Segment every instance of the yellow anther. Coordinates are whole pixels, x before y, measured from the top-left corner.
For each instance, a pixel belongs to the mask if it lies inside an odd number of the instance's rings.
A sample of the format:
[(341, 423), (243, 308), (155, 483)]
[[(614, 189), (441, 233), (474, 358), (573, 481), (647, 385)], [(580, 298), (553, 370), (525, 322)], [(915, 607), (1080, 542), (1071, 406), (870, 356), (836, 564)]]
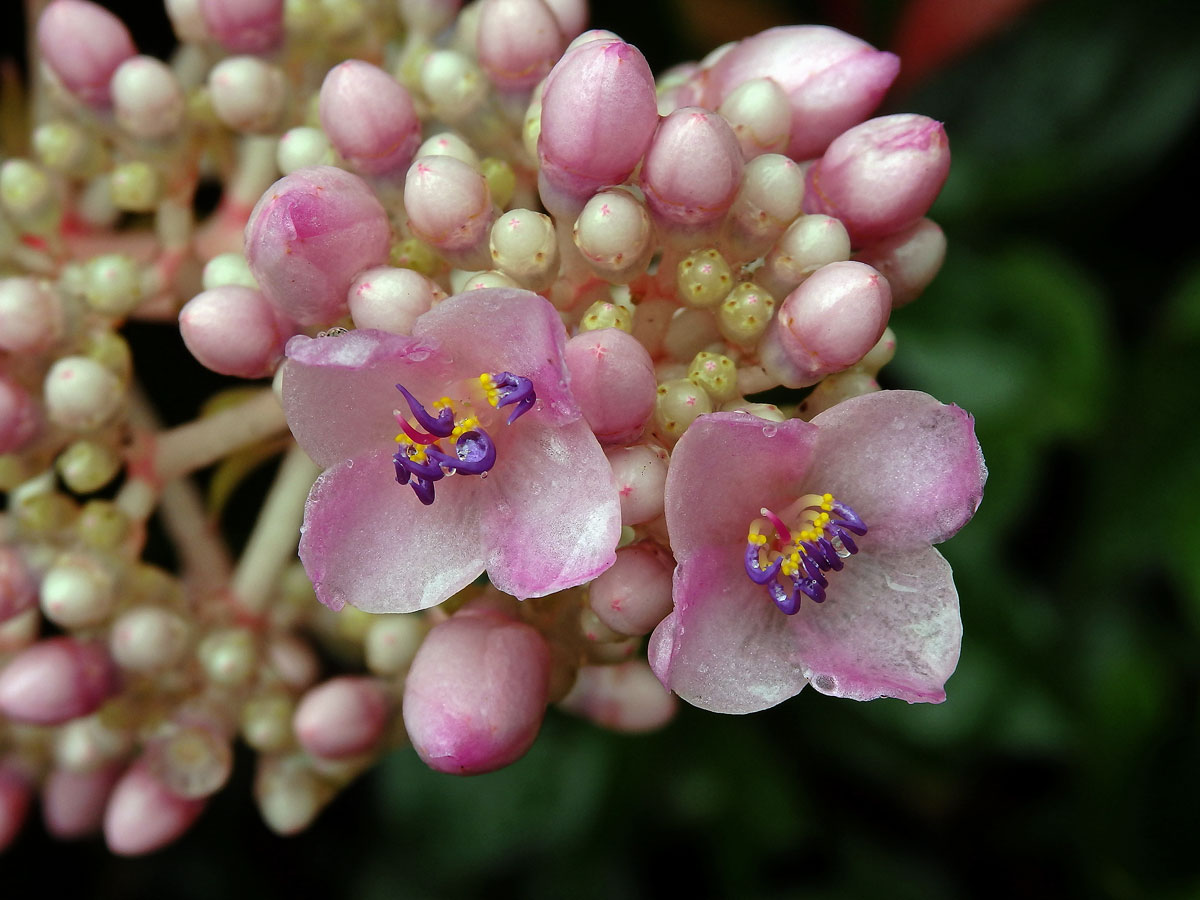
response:
[(436, 409), (448, 408), (453, 409), (453, 401), (448, 396), (444, 396), (433, 403), (433, 408)]

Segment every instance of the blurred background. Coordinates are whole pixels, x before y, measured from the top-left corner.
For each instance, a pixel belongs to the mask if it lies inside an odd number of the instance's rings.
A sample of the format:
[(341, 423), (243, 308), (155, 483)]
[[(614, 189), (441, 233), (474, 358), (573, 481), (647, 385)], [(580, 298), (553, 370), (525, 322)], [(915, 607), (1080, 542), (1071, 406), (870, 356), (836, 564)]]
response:
[[(1192, 217), (1200, 194), (1200, 5), (1166, 0), (950, 0), (783, 2), (737, 0), (596, 2), (592, 21), (639, 45), (657, 71), (774, 24), (832, 23), (902, 56), (905, 70), (882, 112), (917, 111), (945, 121), (954, 156), (950, 179), (932, 214), (950, 238), (946, 267), (925, 296), (893, 317), (899, 353), (882, 377), (885, 386), (921, 389), (973, 411), (991, 473), (984, 504), (969, 528), (942, 549), (955, 567), (965, 627), (962, 660), (941, 707), (839, 701), (810, 692), (753, 718), (722, 717), (685, 707), (671, 726), (651, 736), (616, 736), (552, 711), (532, 752), (506, 771), (462, 781), (430, 772), (409, 752), (396, 753), (337, 800), (310, 831), (291, 840), (273, 837), (252, 807), (250, 757), (181, 844), (143, 860), (112, 859), (100, 842), (51, 844), (35, 822), (0, 861), (5, 897), (40, 892), (96, 898), (312, 895), (359, 898), (554, 897), (652, 897), (673, 889), (698, 897), (909, 898), (1018, 897), (1200, 898), (1200, 868), (1194, 852), (1200, 773), (1200, 417), (1193, 380), (1200, 357), (1200, 245)], [(111, 2), (145, 52), (168, 54), (171, 34), (155, 2)], [(137, 336), (178, 366), (182, 351), (169, 333)], [(180, 417), (191, 415), (207, 387), (198, 379), (194, 398), (181, 383)], [(20, 5), (9, 2), (3, 32), (21, 35)]]

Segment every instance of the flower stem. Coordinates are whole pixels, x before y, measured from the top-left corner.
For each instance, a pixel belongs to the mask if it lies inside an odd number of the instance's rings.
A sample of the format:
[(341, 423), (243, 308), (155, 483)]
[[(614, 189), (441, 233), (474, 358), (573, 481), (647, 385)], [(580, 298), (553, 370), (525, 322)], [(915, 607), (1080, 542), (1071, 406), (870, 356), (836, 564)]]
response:
[(284, 414), (272, 390), (264, 389), (236, 406), (158, 434), (153, 456), (153, 472), (163, 483), (209, 465), (237, 450), (283, 431), (287, 427)]

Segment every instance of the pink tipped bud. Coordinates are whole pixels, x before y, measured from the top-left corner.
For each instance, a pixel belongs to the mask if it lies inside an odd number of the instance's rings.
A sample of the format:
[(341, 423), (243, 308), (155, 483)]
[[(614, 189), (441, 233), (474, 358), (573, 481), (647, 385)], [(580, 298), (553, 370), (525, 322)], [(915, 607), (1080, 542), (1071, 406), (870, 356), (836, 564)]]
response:
[(287, 83), (282, 70), (253, 56), (235, 56), (221, 61), (210, 70), (208, 81), (209, 92), (214, 112), (219, 120), (231, 129), (249, 133), (266, 133), (276, 129), (287, 101)]
[(56, 0), (43, 11), (37, 26), (38, 47), (44, 61), (65, 88), (89, 106), (106, 107), (110, 104), (110, 80), (120, 64), (137, 53), (129, 32), (119, 18), (99, 5), (85, 0)]
[(404, 204), (411, 228), (417, 236), (440, 251), (459, 267), (478, 270), (488, 268), (490, 263), (487, 242), (493, 218), (493, 209), (486, 179), (469, 165), (449, 156), (418, 158), (410, 167), (405, 181)]
[(41, 801), (43, 817), (47, 830), (54, 837), (66, 840), (86, 837), (100, 830), (106, 805), (120, 771), (120, 766), (111, 765), (96, 770), (79, 772), (57, 768), (49, 774), (42, 786)]
[(259, 54), (273, 50), (282, 40), (284, 35), (284, 0), (200, 0), (201, 13), (210, 36), (230, 52)]
[(749, 161), (744, 172), (742, 184), (731, 208), (728, 219), (732, 253), (740, 260), (752, 260), (765, 254), (768, 250), (802, 211), (804, 188), (804, 173), (800, 166), (788, 157), (776, 154), (764, 154)]
[(630, 334), (615, 328), (605, 328), (577, 335), (566, 342), (565, 361), (571, 377), (572, 392), (591, 428), (602, 443), (620, 443), (636, 439), (654, 411), (657, 385), (652, 362), (645, 348)]
[(112, 100), (117, 121), (125, 131), (137, 138), (155, 139), (169, 136), (179, 128), (185, 112), (185, 100), (182, 88), (172, 69), (160, 60), (147, 56), (136, 56), (120, 64), (111, 81)]
[(332, 68), (324, 79), (319, 96), (319, 114), (322, 128), (339, 154), (361, 172), (372, 175), (386, 175), (403, 171), (409, 166), (421, 138), (421, 126), (408, 91), (387, 72), (362, 60), (348, 60)]
[(0, 349), (19, 354), (40, 352), (50, 348), (62, 334), (64, 319), (61, 304), (57, 295), (46, 285), (33, 278), (11, 277), (0, 280)]
[(606, 454), (614, 475), (620, 498), (622, 525), (635, 525), (648, 522), (661, 516), (664, 510), (664, 498), (665, 482), (669, 459), (666, 450), (653, 444), (637, 444), (632, 446), (608, 449)]
[(950, 149), (942, 123), (917, 114), (901, 114), (872, 119), (842, 134), (829, 147), (824, 156), (808, 170), (805, 210), (835, 216), (843, 221), (855, 247), (865, 246), (914, 223), (929, 210), (948, 174), (950, 165)]
[(64, 637), (43, 640), (20, 653), (0, 673), (0, 712), (16, 721), (33, 724), (56, 725), (93, 712), (115, 689), (115, 673), (107, 653), (101, 645)]
[(475, 48), (479, 63), (494, 85), (502, 91), (516, 91), (530, 89), (543, 79), (562, 54), (567, 42), (556, 16), (544, 0), (481, 0)]
[(9, 379), (0, 374), (0, 453), (8, 453), (19, 449), (31, 440), (38, 430), (39, 418), (35, 407), (27, 391)]
[(591, 608), (603, 623), (620, 634), (638, 636), (650, 633), (672, 610), (672, 581), (673, 567), (667, 555), (657, 549), (653, 543), (647, 542), (619, 549), (614, 564), (592, 582), (589, 591), (589, 601)]
[(701, 76), (705, 85), (705, 105), (719, 106), (745, 82), (758, 78), (772, 78), (787, 95), (791, 109), (791, 123), (787, 154), (798, 161), (819, 156), (834, 138), (869, 115), (875, 109), (897, 75), (901, 61), (893, 54), (879, 51), (859, 39), (832, 28), (820, 26), (789, 26), (770, 29), (743, 41), (719, 57)]
[(856, 259), (875, 268), (887, 278), (892, 294), (893, 308), (899, 308), (920, 296), (936, 276), (944, 261), (947, 247), (945, 235), (936, 223), (928, 219), (922, 219), (913, 225), (865, 248), (856, 255)]
[(580, 669), (575, 685), (560, 705), (565, 709), (615, 731), (634, 733), (651, 731), (666, 725), (676, 713), (677, 701), (662, 685), (644, 660), (632, 660), (613, 665), (587, 666)]
[(267, 299), (286, 315), (304, 325), (328, 324), (346, 313), (348, 288), (359, 272), (386, 262), (392, 233), (387, 215), (373, 192), (361, 178), (334, 167), (318, 166), (298, 170), (274, 183), (255, 206), (245, 230), (245, 250), (250, 269)]
[(562, 32), (567, 40), (572, 40), (581, 34), (586, 27), (589, 13), (587, 0), (543, 0), (554, 15)]
[(0, 622), (5, 622), (33, 606), (37, 601), (38, 594), (37, 587), (27, 566), (19, 553), (13, 547), (0, 545)]
[(791, 122), (791, 110), (787, 95), (775, 81), (769, 78), (756, 78), (745, 82), (739, 86), (721, 103), (719, 111), (732, 127), (741, 147), (744, 158), (749, 160), (765, 153), (782, 153), (787, 149)]
[(891, 301), (887, 281), (869, 266), (856, 262), (836, 262), (824, 267), (813, 274), (784, 300), (760, 347), (763, 368), (788, 388), (812, 384), (826, 375), (849, 368), (872, 349), (883, 333), (890, 313)]
[(130, 767), (116, 784), (108, 800), (103, 819), (103, 831), (109, 850), (121, 856), (134, 856), (153, 852), (177, 840), (194, 822), (206, 805), (206, 798), (183, 798), (167, 789), (149, 770), (145, 763), (137, 762)]
[(370, 678), (344, 676), (329, 680), (309, 690), (296, 708), (293, 725), (297, 740), (304, 749), (315, 756), (332, 759), (339, 759), (364, 754), (376, 748), (382, 739), (389, 716), (389, 702), (382, 684)]
[(657, 221), (684, 227), (707, 225), (725, 215), (734, 199), (742, 178), (744, 163), (738, 140), (728, 123), (720, 114), (696, 107), (686, 107), (677, 110), (662, 120), (647, 151), (641, 175), (641, 182), (649, 206)]
[(542, 95), (541, 131), (537, 146), (542, 176), (551, 188), (577, 198), (584, 198), (603, 186), (625, 182), (645, 153), (659, 121), (653, 76), (645, 59), (635, 47), (619, 40), (589, 40), (566, 52), (547, 77)]
[(417, 318), (432, 307), (433, 302), (444, 297), (444, 293), (438, 285), (411, 269), (380, 267), (362, 272), (351, 286), (348, 300), (350, 312), (356, 327), (382, 330), (398, 334), (410, 334)]
[(298, 329), (257, 290), (239, 285), (226, 285), (204, 291), (185, 304), (179, 315), (180, 330), (185, 344), (194, 357), (209, 369), (222, 374), (246, 378), (268, 377), (282, 356), (284, 344)]
[(32, 785), (26, 774), (12, 765), (0, 763), (0, 853), (4, 852), (12, 843), (20, 832), (28, 815), (32, 796)]
[(576, 220), (573, 231), (574, 243), (587, 262), (603, 278), (618, 284), (628, 282), (644, 272), (655, 248), (653, 224), (645, 205), (626, 189), (614, 189), (597, 193), (589, 199)]
[(478, 774), (504, 767), (521, 757), (533, 743), (540, 728), (548, 696), (551, 658), (548, 644), (538, 631), (493, 610), (463, 611), (433, 628), (422, 643), (407, 677), (402, 708), (405, 726), (419, 757), (434, 770), (454, 774)]

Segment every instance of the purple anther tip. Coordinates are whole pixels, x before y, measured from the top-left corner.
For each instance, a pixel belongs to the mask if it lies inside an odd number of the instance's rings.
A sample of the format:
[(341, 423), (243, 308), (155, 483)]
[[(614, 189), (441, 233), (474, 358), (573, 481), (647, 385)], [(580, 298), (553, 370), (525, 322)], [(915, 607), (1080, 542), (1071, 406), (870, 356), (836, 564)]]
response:
[(443, 409), (439, 411), (436, 417), (430, 414), (418, 400), (400, 383), (395, 386), (405, 398), (412, 414), (419, 424), (427, 430), (430, 434), (440, 438), (448, 437), (452, 434), (454, 427), (454, 414), (452, 409)]
[(499, 396), (496, 408), (517, 404), (507, 419), (505, 424), (509, 425), (532, 408), (537, 398), (532, 382), (527, 378), (505, 371), (490, 376), (497, 389)]
[(775, 560), (764, 569), (760, 567), (759, 554), (759, 545), (748, 542), (744, 558), (745, 569), (748, 576), (754, 583), (762, 585), (773, 582), (782, 562), (781, 557)]
[(840, 520), (839, 524), (848, 529), (861, 536), (867, 534), (868, 528), (859, 516), (855, 513), (853, 509), (838, 501), (834, 501), (831, 505), (831, 510), (837, 515)]

